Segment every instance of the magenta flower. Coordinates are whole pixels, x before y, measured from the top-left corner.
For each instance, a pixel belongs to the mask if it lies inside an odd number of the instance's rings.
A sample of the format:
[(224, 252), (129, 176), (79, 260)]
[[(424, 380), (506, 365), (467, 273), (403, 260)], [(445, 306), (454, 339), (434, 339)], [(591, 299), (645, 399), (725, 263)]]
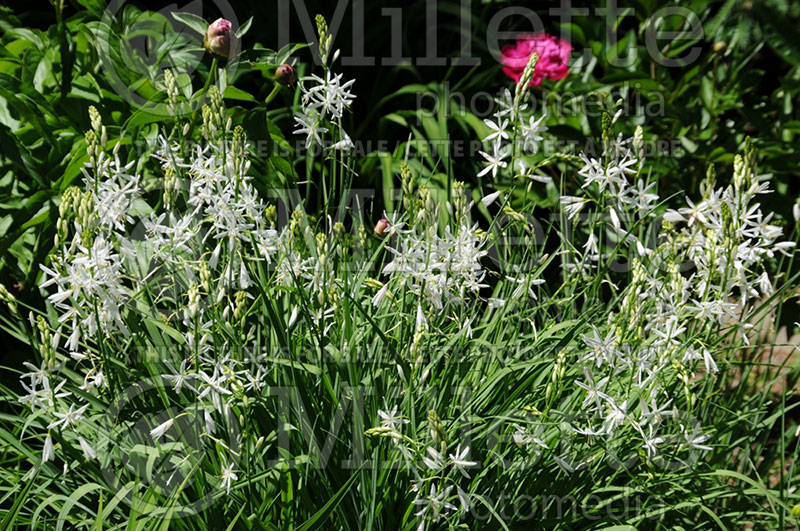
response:
[(204, 41), (205, 48), (211, 53), (224, 59), (228, 59), (230, 54), (230, 48), (232, 37), (232, 23), (224, 18), (220, 18), (208, 26)]
[(525, 34), (519, 36), (515, 44), (504, 46), (501, 50), (502, 71), (515, 82), (519, 82), (530, 57), (534, 52), (538, 54), (539, 58), (535, 68), (531, 84), (539, 86), (544, 78), (552, 80), (558, 80), (567, 76), (569, 57), (572, 47), (570, 43), (564, 40), (558, 39), (554, 36), (543, 33), (535, 35)]

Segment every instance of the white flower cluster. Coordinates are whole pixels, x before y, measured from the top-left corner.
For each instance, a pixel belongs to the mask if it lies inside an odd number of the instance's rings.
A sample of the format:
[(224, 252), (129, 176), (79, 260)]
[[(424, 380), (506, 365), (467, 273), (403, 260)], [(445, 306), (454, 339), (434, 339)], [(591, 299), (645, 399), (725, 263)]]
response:
[[(537, 119), (531, 114), (526, 114), (527, 104), (516, 103), (510, 91), (506, 89), (503, 96), (494, 100), (498, 105), (498, 109), (494, 114), (494, 120), (485, 119), (484, 123), (491, 132), (481, 141), (485, 144), (491, 143), (491, 152), (479, 152), (486, 160), (484, 168), (478, 173), (479, 177), (490, 173), (494, 179), (498, 172), (508, 166), (507, 158), (514, 156), (519, 165), (518, 169), (521, 174), (528, 175), (529, 170), (525, 165), (521, 155), (526, 154), (534, 154), (538, 152), (539, 144), (543, 139), (541, 134), (548, 130), (542, 123), (547, 116), (543, 115)], [(551, 179), (547, 176), (529, 175), (532, 179), (548, 183)]]
[(367, 430), (366, 435), (388, 438), (393, 442), (393, 449), (399, 452), (405, 462), (406, 468), (413, 476), (411, 491), (416, 495), (411, 505), (416, 506), (415, 516), (419, 518), (418, 530), (424, 530), (427, 522), (436, 523), (443, 518), (452, 519), (469, 511), (472, 501), (470, 494), (460, 487), (461, 479), (471, 480), (470, 471), (478, 467), (478, 462), (469, 460), (470, 452), (469, 446), (458, 443), (454, 452), (447, 452), (448, 446), (441, 421), (434, 411), (428, 413), (428, 435), (423, 442), (401, 433), (402, 426), (410, 422), (399, 413), (399, 407), (395, 406), (390, 410), (378, 410), (379, 426)]
[(139, 177), (128, 173), (133, 163), (122, 164), (118, 156), (108, 157), (103, 151), (93, 169), (94, 175), (83, 169), (86, 193), (81, 197), (66, 193), (61, 209), (63, 214), (75, 213), (72, 225), (62, 223), (61, 230), (72, 230), (72, 237), (65, 239), (60, 253), (53, 254), (51, 266), (40, 266), (47, 278), (40, 287), (56, 286), (57, 290), (47, 298), (61, 312), (60, 323), (70, 323), (72, 328), (67, 345), (70, 353), (77, 354), (82, 334), (95, 335), (100, 331), (106, 332), (119, 331), (126, 333), (127, 329), (120, 316), (120, 307), (129, 296), (131, 291), (125, 285), (123, 259), (115, 246), (114, 232), (124, 229), (125, 223), (132, 220), (130, 214), (139, 192)]
[[(640, 165), (625, 141), (618, 139), (602, 159), (605, 163), (583, 156), (585, 165), (580, 171), (588, 197), (562, 197), (561, 203), (571, 219), (587, 204), (598, 204), (602, 210), (588, 214), (602, 217), (608, 223), (598, 231), (592, 223), (582, 252), (575, 250), (565, 253), (577, 255), (576, 260), (564, 263), (565, 271), (590, 274), (615, 246), (631, 249), (632, 278), (625, 289), (619, 313), (609, 313), (607, 331), (603, 333), (594, 325), (591, 334), (582, 335), (583, 379), (575, 383), (585, 391), (584, 411), (590, 421), (574, 429), (583, 435), (612, 437), (626, 425), (640, 434), (646, 454), (651, 460), (659, 456), (659, 447), (669, 443), (675, 449), (703, 450), (711, 448), (703, 444), (709, 437), (680, 420), (670, 406), (677, 399), (676, 391), (687, 396), (691, 408), (694, 399), (689, 387), (699, 363), (708, 374), (718, 372), (717, 361), (702, 341), (692, 339), (702, 333), (749, 322), (748, 314), (756, 310), (746, 305), (753, 299), (771, 294), (772, 288), (763, 260), (793, 247), (793, 242), (778, 242), (783, 229), (769, 223), (773, 215), (764, 215), (754, 199), (768, 191), (768, 184), (756, 178), (752, 153), (736, 159), (732, 186), (714, 190), (711, 182), (706, 183), (704, 201), (675, 211), (668, 211), (664, 218), (669, 228), (657, 232), (657, 225), (643, 223), (653, 217), (653, 205), (659, 198), (640, 178), (633, 186)], [(656, 237), (657, 248), (647, 248), (642, 236)], [(747, 340), (747, 325), (742, 325), (743, 339)]]
[[(441, 223), (429, 190), (416, 190), (406, 166), (403, 203), (411, 220), (407, 228), (400, 213), (382, 220), (372, 233), (344, 234), (344, 224), (308, 216), (299, 207), (279, 229), (250, 177), (242, 129), (236, 129), (232, 146), (211, 144), (188, 151), (162, 137), (155, 157), (166, 176), (162, 210), (155, 211), (139, 198), (149, 189), (116, 158), (100, 152), (85, 175), (86, 192), (65, 193), (57, 246), (41, 287), (55, 287), (48, 300), (60, 316), (51, 333), (43, 317), (39, 323), (42, 366), (26, 363), (21, 401), (41, 415), (46, 434), (43, 461), (55, 459), (54, 440), (75, 446), (89, 460), (103, 453), (92, 438), (92, 403), (84, 397), (118, 386), (102, 352), (116, 349), (121, 357), (143, 328), (165, 330), (180, 347), (163, 356), (158, 376), (169, 384), (174, 401), (192, 400), (202, 427), (199, 431), (219, 458), (219, 487), (229, 493), (238, 480), (235, 449), (218, 442), (233, 422), (233, 407), (263, 393), (276, 366), (264, 351), (244, 357), (245, 346), (271, 332), (258, 305), (273, 295), (289, 315), (284, 332), (297, 338), (333, 336), (344, 319), (340, 299), (369, 300), (364, 286), (378, 289), (371, 303), (386, 309), (385, 301), (410, 299), (413, 308), (406, 317), (413, 330), (408, 345), (409, 379), (398, 364), (401, 379), (419, 384), (436, 377), (434, 364), (423, 368), (422, 338), (437, 340), (443, 327), (471, 340), (473, 320), (483, 314), (448, 310), (485, 299), (484, 309), (518, 315), (536, 331), (537, 313), (550, 302), (538, 290), (546, 282), (516, 263), (497, 277), (492, 298), (480, 297), (489, 284), (484, 263), (491, 241), (472, 219), (462, 183), (456, 183), (447, 223)], [(616, 137), (599, 160), (583, 156), (583, 185), (575, 197), (562, 197), (561, 205), (572, 221), (591, 204), (605, 223), (580, 224), (558, 254), (566, 274), (560, 290), (599, 284), (621, 303), (603, 310), (603, 321), (591, 323), (557, 357), (545, 399), (558, 389), (573, 389), (572, 402), (586, 417), (571, 424), (575, 434), (608, 441), (633, 440), (650, 460), (708, 448), (711, 437), (675, 413), (678, 403), (695, 406), (694, 384), (702, 374), (713, 375), (722, 363), (706, 339), (733, 330), (746, 336), (755, 301), (773, 292), (765, 261), (792, 247), (756, 201), (769, 187), (757, 176), (752, 151), (736, 159), (733, 185), (718, 189), (706, 182), (701, 202), (667, 213), (664, 227), (655, 222), (656, 185), (643, 179), (635, 141)], [(436, 413), (428, 413), (429, 438), (401, 433), (407, 421), (396, 408), (379, 411), (379, 425), (366, 433), (389, 438), (411, 472), (417, 517), (423, 524), (468, 511), (472, 497), (461, 488), (476, 465), (467, 446), (449, 441)], [(493, 121), (488, 121), (496, 171), (514, 150), (508, 124), (529, 144), (540, 141), (541, 120), (525, 119), (510, 94)], [(304, 121), (339, 120), (352, 101), (349, 83), (329, 74), (304, 91)], [(354, 239), (386, 247), (385, 284), (371, 278), (353, 284), (347, 274), (363, 279), (373, 260), (355, 251)], [(177, 417), (150, 423), (146, 429), (155, 446), (178, 443)], [(514, 422), (512, 440), (519, 448), (535, 445), (549, 452), (553, 438)], [(630, 259), (631, 275), (625, 280), (602, 264), (620, 253)], [(584, 465), (560, 455), (552, 458), (566, 472)], [(526, 219), (506, 204), (503, 209), (522, 224)], [(481, 200), (489, 208), (499, 196), (497, 191)], [(71, 373), (77, 373), (80, 385), (66, 385)], [(173, 183), (185, 183), (176, 201)], [(457, 326), (439, 326), (457, 315)], [(339, 258), (351, 269), (337, 269)]]
[(478, 236), (477, 225), (471, 226), (465, 218), (458, 226), (455, 235), (448, 225), (441, 236), (428, 229), (413, 228), (405, 231), (397, 231), (397, 242), (387, 248), (394, 258), (383, 269), (383, 274), (395, 279), (398, 285), (424, 297), (438, 312), (449, 303), (459, 304), (465, 301), (468, 295), (477, 295), (481, 288), (485, 287), (484, 281), (486, 273), (479, 261), (487, 254), (484, 240)]
[(255, 256), (269, 263), (279, 246), (278, 234), (264, 219), (265, 207), (251, 183), (252, 178), (246, 175), (250, 165), (249, 161), (244, 157), (237, 161), (228, 154), (227, 162), (218, 146), (210, 144), (204, 148), (196, 147), (188, 161), (170, 152), (171, 148), (165, 139), (161, 138), (162, 146), (155, 157), (162, 162), (163, 169), (191, 176), (187, 203), (192, 209), (178, 216), (164, 213), (157, 216), (154, 212), (144, 223), (152, 238), (147, 240), (147, 244), (158, 257), (165, 260), (171, 260), (184, 255), (192, 249), (190, 243), (203, 233), (202, 242), (217, 242), (208, 263), (211, 270), (216, 269), (221, 251), (225, 251), (235, 258), (227, 266), (227, 270), (219, 278), (224, 288), (233, 288), (233, 278), (240, 289), (245, 289), (251, 284), (241, 247), (248, 247), (254, 242), (258, 252)]
[[(205, 417), (205, 430), (210, 434), (215, 432), (215, 416), (223, 420), (230, 414), (227, 401), (237, 392), (260, 392), (264, 385), (265, 363), (256, 359), (248, 363), (218, 354), (223, 345), (210, 345), (215, 314), (229, 320), (241, 315), (250, 296), (245, 290), (251, 286), (248, 261), (272, 262), (282, 247), (281, 235), (265, 221), (265, 206), (246, 174), (250, 166), (243, 152), (244, 138), (239, 132), (238, 151), (214, 143), (181, 156), (176, 147), (162, 137), (156, 156), (166, 174), (178, 175), (189, 182), (185, 212), (152, 212), (147, 205), (137, 203), (141, 178), (127, 173), (131, 166), (99, 156), (85, 176), (86, 193), (66, 192), (59, 227), (64, 237), (50, 267), (42, 266), (45, 277), (41, 287), (57, 287), (48, 299), (59, 312), (59, 326), (49, 342), (54, 357), (61, 335), (69, 335), (64, 346), (71, 357), (78, 362), (74, 369), (84, 377), (83, 392), (105, 387), (103, 350), (120, 348), (117, 341), (128, 334), (129, 324), (140, 313), (181, 310), (183, 327), (185, 359), (163, 361), (172, 372), (163, 375), (177, 394), (191, 390)], [(33, 408), (44, 408), (51, 417), (46, 441), (51, 441), (51, 430), (71, 430), (88, 460), (97, 455), (90, 440), (95, 429), (83, 424), (89, 406), (69, 390), (64, 377), (54, 386), (50, 380), (59, 374), (64, 364), (52, 364), (22, 376), (27, 393), (20, 400)], [(175, 419), (170, 419), (151, 430), (153, 440), (165, 440)], [(146, 307), (138, 297), (143, 289), (156, 288)], [(235, 476), (230, 469), (222, 474), (226, 489)], [(146, 232), (143, 238), (133, 218), (138, 215)], [(44, 452), (45, 462), (55, 456), (52, 444)]]
[[(315, 145), (323, 146), (323, 134), (330, 132), (326, 125), (333, 124), (341, 131), (341, 138), (334, 144), (334, 148), (348, 149), (353, 146), (348, 135), (341, 127), (341, 120), (345, 112), (350, 106), (355, 98), (351, 90), (354, 80), (343, 81), (342, 74), (333, 75), (331, 71), (327, 71), (324, 79), (314, 75), (310, 76), (300, 83), (302, 94), (302, 113), (294, 117), (298, 127), (293, 133), (306, 135), (306, 150)], [(310, 87), (306, 84), (311, 81)]]
[(686, 226), (676, 241), (679, 252), (685, 252), (687, 257), (698, 269), (689, 280), (696, 286), (696, 295), (711, 292), (717, 296), (712, 302), (717, 305), (711, 310), (699, 302), (698, 315), (710, 313), (712, 318), (721, 318), (725, 312), (724, 307), (732, 300), (737, 299), (743, 304), (753, 298), (771, 294), (772, 288), (768, 273), (762, 269), (765, 258), (772, 258), (777, 253), (787, 254), (794, 246), (794, 242), (777, 240), (783, 235), (783, 228), (770, 224), (774, 214), (764, 214), (757, 200), (758, 196), (770, 193), (769, 182), (759, 180), (751, 163), (738, 155), (735, 159), (733, 183), (728, 187), (708, 190), (705, 198), (696, 204), (687, 198), (688, 206), (675, 211), (671, 210), (666, 213), (665, 219), (672, 222), (684, 222)]

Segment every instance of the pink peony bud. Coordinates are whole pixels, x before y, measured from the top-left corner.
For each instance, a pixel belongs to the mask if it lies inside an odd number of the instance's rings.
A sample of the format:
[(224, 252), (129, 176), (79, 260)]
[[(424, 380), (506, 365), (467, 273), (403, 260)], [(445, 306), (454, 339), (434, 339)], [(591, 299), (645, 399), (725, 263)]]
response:
[(520, 79), (531, 55), (535, 52), (539, 57), (535, 67), (531, 84), (539, 86), (544, 78), (552, 80), (558, 80), (567, 76), (569, 57), (572, 47), (569, 42), (558, 39), (554, 36), (543, 33), (535, 35), (520, 35), (514, 45), (506, 45), (501, 50), (501, 61), (503, 65), (502, 69), (505, 74), (516, 82)]
[(382, 237), (386, 236), (389, 223), (388, 219), (382, 217), (376, 224), (373, 231), (377, 236)]
[(295, 70), (291, 65), (287, 64), (282, 64), (276, 68), (275, 73), (275, 78), (276, 82), (282, 85), (287, 86), (291, 85), (297, 80), (297, 76)]
[(231, 40), (235, 37), (231, 30), (232, 26), (231, 22), (223, 18), (220, 18), (208, 26), (204, 41), (205, 48), (211, 53), (224, 59), (228, 59), (230, 54)]

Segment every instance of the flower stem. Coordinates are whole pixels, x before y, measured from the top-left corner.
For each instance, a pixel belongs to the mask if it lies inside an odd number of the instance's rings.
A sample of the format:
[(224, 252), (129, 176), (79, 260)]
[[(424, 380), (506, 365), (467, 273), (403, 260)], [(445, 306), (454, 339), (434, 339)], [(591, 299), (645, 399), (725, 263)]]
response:
[(201, 92), (204, 96), (206, 94), (210, 86), (212, 79), (216, 77), (216, 73), (218, 65), (218, 57), (213, 57), (212, 64), (209, 73)]
[(265, 106), (269, 105), (269, 104), (277, 95), (280, 91), (281, 87), (281, 85), (277, 83), (276, 82), (272, 90), (265, 100)]

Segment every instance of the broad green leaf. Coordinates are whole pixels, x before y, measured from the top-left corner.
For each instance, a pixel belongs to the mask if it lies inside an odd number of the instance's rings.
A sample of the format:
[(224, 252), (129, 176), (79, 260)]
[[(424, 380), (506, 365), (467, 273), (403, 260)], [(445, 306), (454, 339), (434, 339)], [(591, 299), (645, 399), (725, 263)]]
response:
[(175, 19), (184, 24), (196, 32), (203, 36), (206, 34), (209, 24), (206, 20), (192, 13), (179, 11), (170, 13)]

